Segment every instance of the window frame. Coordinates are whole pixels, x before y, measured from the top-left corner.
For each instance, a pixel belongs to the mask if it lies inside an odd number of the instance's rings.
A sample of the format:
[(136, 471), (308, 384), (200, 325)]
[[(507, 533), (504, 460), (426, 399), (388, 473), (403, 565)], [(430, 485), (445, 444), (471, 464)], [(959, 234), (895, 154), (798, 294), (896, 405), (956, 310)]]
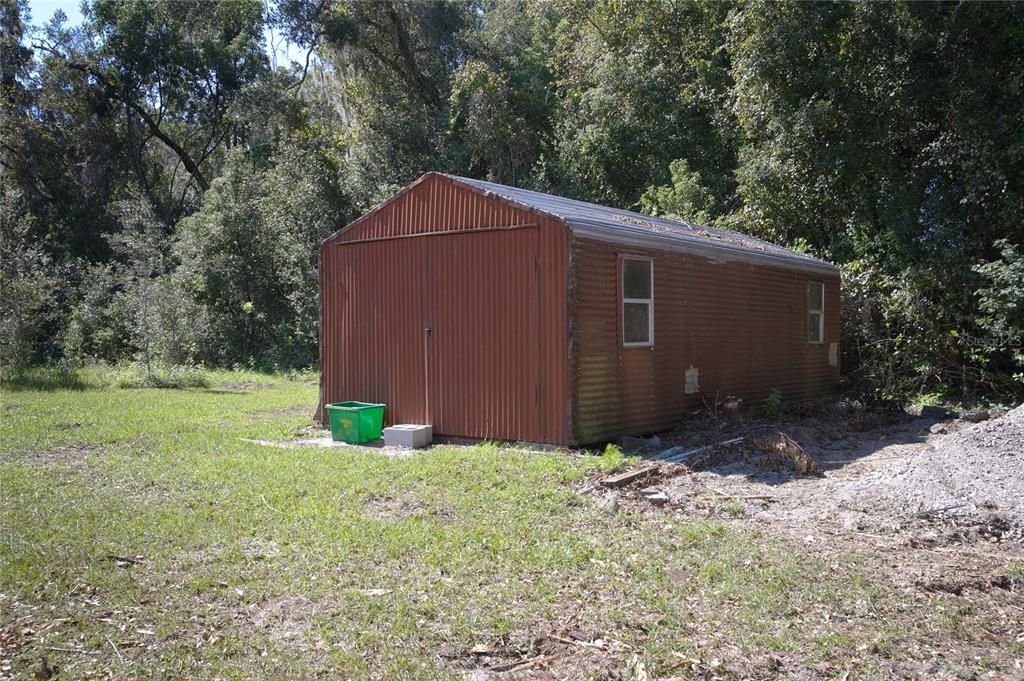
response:
[[(620, 338), (623, 348), (653, 348), (654, 344), (654, 261), (653, 257), (640, 255), (626, 254), (619, 254), (619, 314), (622, 329)], [(649, 267), (649, 282), (650, 298), (626, 298), (625, 293), (625, 265), (627, 261), (648, 263)], [(626, 304), (646, 304), (648, 311), (648, 341), (630, 342), (626, 340), (625, 309)]]
[[(818, 345), (824, 344), (825, 340), (825, 282), (810, 280), (807, 284), (805, 291), (805, 307), (806, 311), (805, 320), (805, 327), (806, 339), (808, 343)], [(815, 286), (820, 287), (821, 295), (821, 304), (819, 309), (811, 309), (811, 289)], [(818, 340), (812, 339), (810, 335), (810, 321), (813, 314), (818, 314)]]

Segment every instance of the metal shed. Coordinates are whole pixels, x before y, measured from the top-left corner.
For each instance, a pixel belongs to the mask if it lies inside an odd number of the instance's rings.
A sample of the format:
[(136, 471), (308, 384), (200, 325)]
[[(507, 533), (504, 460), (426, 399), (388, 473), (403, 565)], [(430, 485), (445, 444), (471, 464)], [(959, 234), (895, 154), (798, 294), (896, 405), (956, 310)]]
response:
[(344, 399), (387, 403), (387, 422), (433, 424), (434, 434), (566, 444), (583, 444), (674, 427), (703, 400), (734, 396), (757, 401), (776, 388), (787, 402), (826, 395), (839, 380), (840, 276), (834, 265), (749, 236), (440, 173), (428, 173), (384, 203), (325, 240), (321, 248), (321, 406)]

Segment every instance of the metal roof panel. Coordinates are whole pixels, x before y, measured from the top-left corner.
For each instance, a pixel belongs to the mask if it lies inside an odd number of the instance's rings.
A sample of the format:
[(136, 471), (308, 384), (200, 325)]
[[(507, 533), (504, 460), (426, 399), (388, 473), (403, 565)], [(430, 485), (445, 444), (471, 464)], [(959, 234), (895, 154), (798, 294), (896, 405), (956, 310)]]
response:
[(743, 233), (718, 229), (689, 222), (645, 215), (632, 211), (604, 206), (534, 191), (453, 175), (441, 174), (453, 181), (516, 204), (563, 220), (572, 231), (580, 236), (635, 246), (700, 252), (715, 257), (730, 257), (743, 260), (771, 261), (775, 264), (815, 270), (836, 271), (834, 265), (809, 255), (799, 253)]

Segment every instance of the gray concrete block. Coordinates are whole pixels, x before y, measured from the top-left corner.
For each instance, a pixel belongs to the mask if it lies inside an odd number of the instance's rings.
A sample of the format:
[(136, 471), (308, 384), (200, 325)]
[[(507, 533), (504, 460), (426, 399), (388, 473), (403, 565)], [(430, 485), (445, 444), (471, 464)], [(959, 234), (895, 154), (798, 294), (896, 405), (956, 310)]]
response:
[(386, 445), (416, 448), (424, 447), (432, 443), (432, 425), (406, 424), (397, 424), (384, 429), (383, 434)]

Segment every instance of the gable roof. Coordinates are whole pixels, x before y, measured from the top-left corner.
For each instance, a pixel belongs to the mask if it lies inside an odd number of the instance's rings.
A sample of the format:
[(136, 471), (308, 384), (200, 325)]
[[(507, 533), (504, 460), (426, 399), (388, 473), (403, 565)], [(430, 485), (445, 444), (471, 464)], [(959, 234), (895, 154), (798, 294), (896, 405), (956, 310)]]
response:
[(738, 232), (723, 230), (688, 222), (644, 215), (636, 212), (603, 206), (567, 198), (449, 174), (437, 173), (453, 182), (498, 198), (528, 210), (539, 212), (563, 221), (572, 232), (579, 236), (630, 246), (693, 252), (715, 258), (750, 261), (835, 274), (837, 269), (834, 265), (809, 255), (798, 253), (763, 240)]

